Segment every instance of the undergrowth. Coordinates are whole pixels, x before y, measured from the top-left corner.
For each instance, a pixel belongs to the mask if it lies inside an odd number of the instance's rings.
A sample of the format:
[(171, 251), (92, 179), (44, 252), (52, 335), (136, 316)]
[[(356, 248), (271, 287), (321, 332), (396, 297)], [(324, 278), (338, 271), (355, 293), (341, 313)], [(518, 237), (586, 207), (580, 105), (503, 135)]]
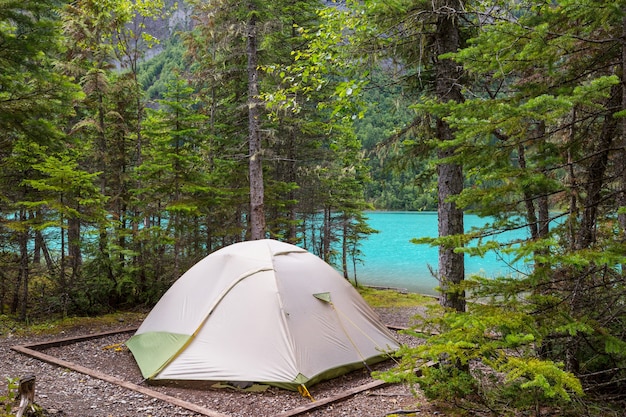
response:
[(68, 331), (73, 329), (86, 328), (90, 329), (105, 328), (126, 323), (131, 326), (140, 322), (145, 317), (145, 313), (131, 312), (117, 312), (104, 315), (92, 317), (70, 317), (49, 319), (44, 318), (32, 320), (20, 321), (13, 317), (8, 315), (0, 315), (0, 337), (7, 334), (12, 334), (17, 336), (55, 334), (64, 331)]
[(1, 412), (0, 417), (13, 417), (12, 411), (13, 407), (16, 403), (19, 384), (19, 378), (12, 378), (6, 377), (7, 387), (7, 392), (0, 394), (0, 400)]

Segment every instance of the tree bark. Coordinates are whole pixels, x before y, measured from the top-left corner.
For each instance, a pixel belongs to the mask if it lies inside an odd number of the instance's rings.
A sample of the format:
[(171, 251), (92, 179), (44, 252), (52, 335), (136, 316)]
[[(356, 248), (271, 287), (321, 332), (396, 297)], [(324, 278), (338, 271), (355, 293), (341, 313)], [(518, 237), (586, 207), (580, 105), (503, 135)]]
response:
[[(77, 218), (69, 218), (67, 223), (68, 227), (67, 234), (67, 239), (69, 260), (71, 272), (71, 281), (73, 285), (80, 276), (80, 272), (82, 264), (81, 241), (81, 221)], [(76, 207), (77, 211), (79, 211), (81, 207)]]
[(348, 268), (347, 264), (348, 248), (348, 239), (347, 235), (349, 232), (349, 216), (345, 212), (342, 216), (342, 251), (341, 255), (342, 261), (342, 269), (343, 275), (346, 280), (349, 280)]
[(251, 240), (265, 239), (265, 231), (266, 227), (264, 209), (264, 187), (262, 165), (262, 152), (260, 133), (258, 88), (258, 64), (257, 41), (257, 31), (255, 11), (251, 5), (250, 10), (250, 17), (247, 23), (247, 47), (248, 99), (248, 112), (249, 168), (250, 196), (250, 216), (249, 223)]
[[(626, 207), (626, 118), (621, 118), (621, 146), (619, 154), (619, 160), (620, 168), (622, 173), (620, 177), (619, 184), (620, 189), (618, 196), (618, 203), (619, 207)], [(621, 56), (622, 60), (621, 77), (621, 110), (626, 109), (626, 14), (622, 19)], [(626, 213), (618, 213), (618, 219), (621, 230), (621, 237), (622, 241), (626, 241)], [(626, 275), (626, 268), (622, 268), (622, 273)], [(622, 12), (626, 12), (625, 8)]]
[(321, 249), (322, 257), (324, 261), (330, 263), (331, 261), (331, 242), (332, 240), (331, 235), (332, 225), (331, 227), (332, 217), (332, 209), (328, 206), (324, 206), (323, 235), (321, 241), (322, 248)]
[[(20, 281), (23, 287), (23, 288), (20, 306), (19, 317), (20, 321), (26, 321), (27, 315), (28, 290), (30, 274), (29, 263), (28, 241), (29, 235), (29, 229), (27, 226), (25, 230), (19, 233), (20, 261)], [(20, 210), (20, 221), (25, 222), (27, 218), (25, 210)]]
[[(462, 8), (460, 1), (456, 0), (441, 0), (436, 2), (437, 26), (435, 37), (436, 96), (440, 102), (444, 103), (449, 101), (462, 102), (463, 98), (458, 80), (461, 74), (459, 67), (451, 60), (438, 58), (441, 54), (458, 51), (460, 44), (460, 34), (458, 24), (458, 16)], [(450, 198), (461, 193), (463, 186), (463, 175), (462, 166), (445, 160), (454, 153), (454, 148), (444, 147), (438, 151), (438, 158), (441, 162), (438, 166), (438, 229), (440, 237), (464, 234), (463, 213)], [(464, 279), (465, 274), (463, 253), (456, 253), (454, 245), (439, 245), (439, 278), (441, 290), (441, 305), (459, 311), (465, 311), (465, 293), (458, 288)], [(438, 139), (442, 142), (451, 141), (454, 137), (453, 131), (445, 121), (439, 118), (436, 125)]]
[(594, 141), (595, 149), (591, 150), (593, 156), (590, 160), (585, 187), (581, 224), (577, 238), (577, 245), (576, 249), (585, 249), (590, 247), (596, 240), (597, 221), (600, 201), (601, 203), (603, 187), (605, 183), (605, 174), (610, 153), (618, 132), (618, 119), (613, 117), (613, 113), (619, 109), (622, 95), (621, 86), (614, 86), (611, 92), (611, 97), (607, 105), (608, 111), (604, 119), (600, 136)]

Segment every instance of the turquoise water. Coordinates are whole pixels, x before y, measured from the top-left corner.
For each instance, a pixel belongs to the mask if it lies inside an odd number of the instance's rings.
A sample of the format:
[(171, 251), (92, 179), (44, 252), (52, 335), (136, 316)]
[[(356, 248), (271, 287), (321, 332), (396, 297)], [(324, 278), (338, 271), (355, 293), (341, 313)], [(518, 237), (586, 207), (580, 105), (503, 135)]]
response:
[[(438, 267), (438, 248), (425, 245), (417, 245), (410, 242), (412, 238), (437, 237), (437, 212), (367, 212), (368, 224), (380, 232), (370, 236), (362, 241), (363, 263), (357, 264), (357, 280), (359, 284), (405, 288), (413, 292), (435, 295), (438, 283), (429, 270), (429, 264), (435, 271)], [(515, 275), (515, 270), (509, 264), (507, 259), (501, 259), (490, 253), (484, 257), (475, 257), (465, 256), (466, 276), (473, 274), (480, 274), (487, 277), (493, 277), (497, 275)], [(465, 229), (485, 224), (487, 220), (471, 215), (465, 215)], [(499, 237), (499, 240), (517, 237), (513, 233)], [(524, 270), (524, 265), (517, 264), (515, 267)]]

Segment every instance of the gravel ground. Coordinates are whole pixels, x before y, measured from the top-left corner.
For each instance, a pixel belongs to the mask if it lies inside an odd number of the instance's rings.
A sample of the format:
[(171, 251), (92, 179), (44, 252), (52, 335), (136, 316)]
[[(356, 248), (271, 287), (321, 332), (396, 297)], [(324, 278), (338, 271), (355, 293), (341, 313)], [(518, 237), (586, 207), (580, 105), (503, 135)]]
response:
[[(8, 378), (14, 378), (32, 374), (36, 376), (35, 402), (44, 409), (47, 415), (79, 417), (106, 417), (141, 416), (150, 417), (201, 416), (201, 414), (133, 390), (29, 357), (11, 350), (11, 346), (39, 343), (52, 338), (69, 337), (118, 329), (114, 328), (76, 329), (44, 338), (25, 337), (21, 338), (8, 334), (0, 335), (0, 397), (6, 394)], [(293, 392), (271, 387), (261, 392), (248, 392), (225, 388), (217, 389), (209, 383), (185, 384), (162, 383), (157, 385), (143, 383), (139, 370), (130, 352), (122, 345), (131, 333), (119, 333), (114, 335), (42, 350), (44, 353), (100, 372), (200, 406), (213, 411), (217, 415), (232, 417), (256, 417), (275, 416), (292, 409), (310, 404), (311, 400)], [(302, 414), (304, 416), (385, 416), (399, 410), (416, 410), (414, 415), (423, 416), (444, 415), (427, 402), (419, 392), (413, 393), (409, 386), (394, 384), (364, 391), (340, 402), (330, 403)], [(311, 387), (310, 392), (316, 402), (334, 396), (346, 390), (374, 381), (367, 370), (357, 370), (346, 375)], [(377, 309), (383, 321), (389, 325), (404, 326), (418, 310), (414, 309)], [(374, 370), (386, 369), (394, 365), (391, 360), (374, 366)], [(402, 343), (415, 343), (415, 339), (399, 334)], [(120, 323), (119, 329), (135, 326), (140, 323)]]

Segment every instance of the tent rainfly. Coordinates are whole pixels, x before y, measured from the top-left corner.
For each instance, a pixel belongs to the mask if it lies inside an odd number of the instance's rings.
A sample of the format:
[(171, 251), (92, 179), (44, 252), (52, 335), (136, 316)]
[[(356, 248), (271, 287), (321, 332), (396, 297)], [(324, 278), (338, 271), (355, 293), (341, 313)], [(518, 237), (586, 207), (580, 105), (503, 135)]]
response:
[(295, 390), (301, 385), (308, 386), (383, 359), (399, 347), (397, 340), (347, 280), (320, 258), (297, 246), (269, 239), (236, 243), (210, 254), (183, 274), (162, 297), (133, 336), (126, 343), (145, 378), (155, 380), (198, 380), (261, 383)]

